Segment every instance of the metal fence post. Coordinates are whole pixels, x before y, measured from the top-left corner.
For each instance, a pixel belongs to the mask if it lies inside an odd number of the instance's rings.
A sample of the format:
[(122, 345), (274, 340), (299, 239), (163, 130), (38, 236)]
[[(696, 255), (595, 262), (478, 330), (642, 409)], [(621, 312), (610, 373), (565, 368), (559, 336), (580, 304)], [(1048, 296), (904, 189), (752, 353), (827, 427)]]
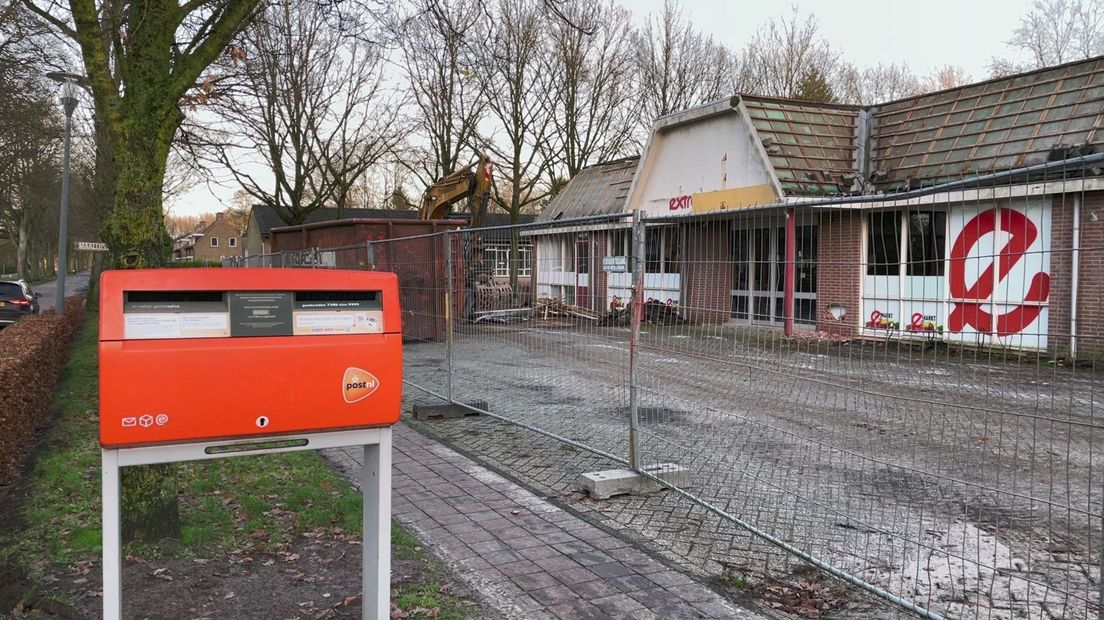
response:
[(633, 283), (632, 296), (631, 331), (629, 350), (629, 407), (630, 411), (629, 442), (629, 467), (634, 470), (639, 470), (639, 409), (637, 379), (637, 350), (639, 342), (640, 326), (644, 313), (644, 278), (645, 224), (642, 210), (634, 210), (632, 217), (632, 279)]
[(449, 404), (454, 402), (452, 386), (453, 372), (452, 354), (453, 342), (453, 319), (452, 312), (454, 276), (453, 271), (453, 246), (450, 230), (446, 229), (443, 235), (445, 254), (446, 288), (444, 294), (444, 314), (446, 325), (446, 394)]

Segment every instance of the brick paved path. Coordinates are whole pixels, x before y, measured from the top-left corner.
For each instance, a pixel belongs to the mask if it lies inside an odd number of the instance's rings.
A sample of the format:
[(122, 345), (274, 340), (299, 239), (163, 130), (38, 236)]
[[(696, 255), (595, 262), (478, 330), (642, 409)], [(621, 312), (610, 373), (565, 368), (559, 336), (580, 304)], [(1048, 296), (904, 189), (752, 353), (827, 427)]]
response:
[[(393, 463), (393, 517), (437, 553), (465, 584), (480, 595), (485, 604), (506, 618), (726, 618), (753, 619), (761, 616), (737, 608), (706, 586), (656, 560), (621, 539), (545, 501), (530, 492), (400, 423), (395, 427)], [(323, 452), (354, 485), (359, 481), (361, 449), (332, 449)]]

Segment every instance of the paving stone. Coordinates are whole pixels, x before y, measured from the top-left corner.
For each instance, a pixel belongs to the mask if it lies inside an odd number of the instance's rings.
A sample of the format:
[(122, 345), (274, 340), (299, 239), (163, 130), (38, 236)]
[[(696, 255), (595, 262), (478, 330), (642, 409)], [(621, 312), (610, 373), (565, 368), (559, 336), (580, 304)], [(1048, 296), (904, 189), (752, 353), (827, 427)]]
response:
[(588, 566), (589, 570), (600, 577), (607, 578), (619, 577), (633, 574), (637, 574), (632, 568), (620, 563), (614, 562), (598, 564)]
[(685, 603), (680, 598), (661, 588), (652, 587), (628, 593), (630, 597), (640, 602), (643, 607), (654, 610), (664, 607), (679, 605)]
[[(393, 476), (394, 519), (412, 530), (428, 549), (439, 554), (449, 571), (473, 589), (482, 603), (504, 618), (548, 619), (729, 617), (733, 613), (720, 596), (690, 578), (649, 557), (620, 538), (565, 511), (401, 424), (394, 427), (394, 465), (401, 473)], [(323, 452), (354, 485), (360, 482), (362, 451), (340, 449)], [(652, 573), (652, 580), (638, 573)]]
[(535, 572), (546, 571), (546, 568), (528, 560), (522, 560), (501, 564), (497, 568), (505, 574), (509, 575), (520, 574), (525, 574)]
[(657, 584), (664, 587), (669, 588), (675, 586), (682, 586), (694, 583), (692, 579), (681, 573), (671, 570), (670, 569), (645, 575)]
[(576, 598), (575, 594), (565, 586), (558, 584), (531, 591), (530, 593), (533, 598), (549, 607), (572, 600)]
[(632, 592), (649, 589), (656, 587), (654, 583), (643, 576), (635, 574), (608, 579), (609, 582), (623, 592)]
[(605, 612), (593, 605), (576, 599), (570, 602), (553, 606), (549, 610), (559, 618), (563, 620), (607, 620), (608, 616)]
[(638, 609), (644, 609), (640, 602), (623, 593), (620, 593), (596, 599), (592, 599), (592, 603), (611, 615), (622, 613)]
[(510, 576), (511, 580), (525, 591), (529, 591), (561, 584), (551, 575), (543, 571), (534, 573), (514, 575)]
[(576, 567), (554, 572), (555, 577), (566, 585), (574, 587), (577, 584), (591, 581), (597, 579), (598, 575), (584, 567), (576, 566)]

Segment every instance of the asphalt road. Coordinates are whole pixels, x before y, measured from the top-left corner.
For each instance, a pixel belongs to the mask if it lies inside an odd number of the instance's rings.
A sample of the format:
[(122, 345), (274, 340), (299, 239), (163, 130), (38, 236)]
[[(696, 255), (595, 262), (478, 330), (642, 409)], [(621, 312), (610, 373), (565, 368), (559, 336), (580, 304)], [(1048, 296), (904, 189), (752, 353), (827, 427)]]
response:
[[(42, 295), (39, 301), (41, 312), (55, 307), (57, 299), (57, 283), (54, 279), (53, 281), (43, 282), (32, 286), (32, 290)], [(87, 272), (82, 273), (68, 274), (65, 283), (67, 295), (71, 295), (83, 293), (87, 288), (90, 274)]]

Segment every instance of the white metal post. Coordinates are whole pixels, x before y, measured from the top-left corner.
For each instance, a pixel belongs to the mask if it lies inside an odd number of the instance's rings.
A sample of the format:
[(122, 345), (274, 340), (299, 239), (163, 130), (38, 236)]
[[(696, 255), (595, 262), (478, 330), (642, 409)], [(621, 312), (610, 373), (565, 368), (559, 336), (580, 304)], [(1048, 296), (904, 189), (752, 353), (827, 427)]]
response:
[(362, 493), (363, 498), (362, 591), (362, 618), (382, 620), (390, 617), (390, 585), (391, 443), (392, 437), (390, 428), (380, 429), (379, 443), (364, 446)]
[(274, 437), (260, 437), (251, 439), (133, 447), (117, 449), (102, 449), (103, 609), (104, 620), (120, 620), (122, 607), (122, 569), (120, 471), (122, 467), (154, 464), (242, 457), (250, 455), (272, 454), (355, 446), (364, 446), (364, 472), (362, 481), (364, 542), (362, 546), (362, 618), (389, 619), (390, 603), (390, 562), (391, 452), (392, 436), (390, 427), (357, 430), (311, 433), (281, 437), (278, 445), (265, 445), (274, 441)]
[(631, 330), (629, 350), (629, 467), (635, 471), (640, 471), (638, 371), (639, 361), (637, 357), (639, 343), (640, 325), (645, 318), (644, 306), (646, 235), (643, 210), (633, 210), (632, 215), (632, 281)]
[(122, 559), (121, 540), (120, 487), (119, 451), (112, 449), (102, 449), (101, 454), (102, 511), (102, 548), (103, 616), (104, 620), (121, 620), (122, 583), (121, 564)]

